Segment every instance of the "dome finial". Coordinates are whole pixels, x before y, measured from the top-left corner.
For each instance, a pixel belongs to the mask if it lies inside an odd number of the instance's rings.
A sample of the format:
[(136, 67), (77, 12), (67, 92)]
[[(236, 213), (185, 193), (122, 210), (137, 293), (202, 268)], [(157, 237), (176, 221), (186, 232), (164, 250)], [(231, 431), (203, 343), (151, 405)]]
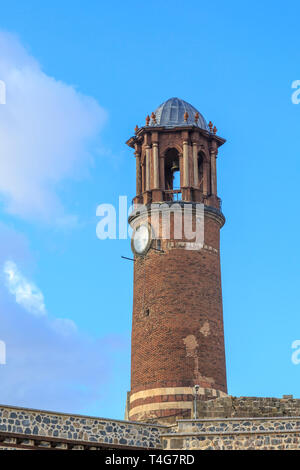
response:
[(185, 111), (184, 116), (184, 121), (187, 122), (189, 115), (187, 111)]
[(147, 115), (146, 120), (146, 126), (149, 126), (150, 121), (150, 117), (151, 116)]

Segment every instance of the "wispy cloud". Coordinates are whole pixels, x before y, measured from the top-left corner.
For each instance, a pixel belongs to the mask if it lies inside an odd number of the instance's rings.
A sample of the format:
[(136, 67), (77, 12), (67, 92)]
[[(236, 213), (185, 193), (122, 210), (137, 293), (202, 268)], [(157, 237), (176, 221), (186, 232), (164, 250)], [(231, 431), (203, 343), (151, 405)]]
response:
[(66, 179), (82, 173), (78, 170), (85, 170), (92, 161), (90, 150), (92, 143), (97, 141), (106, 113), (93, 98), (81, 94), (75, 88), (44, 73), (39, 64), (25, 49), (15, 36), (7, 33), (0, 32), (0, 79), (6, 83), (6, 105), (2, 105), (0, 111), (0, 195), (8, 212), (29, 219), (38, 218), (50, 223), (63, 226), (76, 223), (76, 217), (72, 214), (66, 214), (57, 192), (58, 183)]
[[(31, 270), (35, 263), (31, 255), (25, 238), (0, 222), (0, 339), (6, 343), (6, 365), (0, 368), (1, 385), (0, 390), (0, 403), (28, 407), (68, 412), (79, 412), (90, 413), (91, 409), (103, 416), (107, 416), (107, 407), (117, 387), (118, 378), (129, 365), (129, 342), (120, 335), (96, 338), (86, 335), (79, 329), (71, 318), (63, 318), (46, 308), (47, 300), (37, 285), (32, 280)], [(22, 302), (17, 302), (17, 293)], [(7, 260), (7, 252), (12, 256)], [(30, 265), (30, 270), (25, 268)]]
[(46, 310), (44, 301), (44, 297), (42, 293), (33, 282), (27, 280), (25, 276), (20, 272), (17, 266), (13, 261), (7, 260), (4, 264), (3, 271), (6, 279), (6, 283), (9, 291), (14, 296), (17, 303), (23, 307), (30, 313), (37, 315), (46, 315)]
[[(31, 314), (38, 316), (46, 316), (47, 314), (43, 293), (36, 285), (33, 281), (28, 279), (20, 270), (15, 262), (11, 260), (5, 260), (3, 267), (3, 272), (6, 286), (10, 294), (14, 296), (16, 303), (20, 305), (24, 309)], [(68, 336), (77, 332), (77, 326), (73, 320), (66, 318), (49, 318), (49, 326), (58, 333), (64, 336)]]

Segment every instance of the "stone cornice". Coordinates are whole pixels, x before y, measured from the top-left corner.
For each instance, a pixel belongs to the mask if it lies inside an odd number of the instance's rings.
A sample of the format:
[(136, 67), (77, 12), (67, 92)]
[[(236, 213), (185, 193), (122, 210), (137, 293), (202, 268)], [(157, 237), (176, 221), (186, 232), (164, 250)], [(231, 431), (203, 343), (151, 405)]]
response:
[[(179, 206), (186, 209), (191, 210), (196, 214), (197, 206), (203, 205), (201, 203), (182, 201), (163, 201), (165, 202), (145, 205), (145, 209), (141, 211), (135, 210), (130, 214), (128, 220), (130, 224), (137, 218), (141, 216), (145, 216), (151, 213), (155, 212), (159, 212), (163, 210), (162, 206), (166, 206), (166, 205), (170, 206), (174, 205), (176, 211), (177, 207), (175, 206)], [(204, 205), (204, 215), (216, 221), (222, 227), (225, 223), (225, 217), (221, 211), (211, 206)], [(156, 205), (158, 207), (152, 207)]]
[(137, 134), (133, 136), (126, 141), (126, 144), (134, 149), (135, 144), (142, 142), (144, 134), (150, 134), (154, 132), (165, 133), (188, 132), (198, 132), (199, 134), (204, 136), (211, 141), (214, 141), (218, 147), (222, 145), (227, 141), (223, 138), (204, 129), (199, 128), (198, 126), (190, 125), (174, 127), (154, 126), (144, 126), (138, 129)]

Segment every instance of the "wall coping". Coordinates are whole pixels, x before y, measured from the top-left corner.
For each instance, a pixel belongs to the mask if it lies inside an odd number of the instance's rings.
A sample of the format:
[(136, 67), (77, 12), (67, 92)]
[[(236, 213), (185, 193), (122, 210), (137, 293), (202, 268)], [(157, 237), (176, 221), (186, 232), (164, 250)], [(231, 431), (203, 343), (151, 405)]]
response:
[(244, 417), (214, 418), (206, 418), (200, 419), (186, 419), (178, 420), (177, 423), (182, 423), (186, 422), (191, 423), (211, 422), (211, 421), (215, 422), (220, 421), (220, 422), (225, 421), (225, 422), (234, 421), (245, 421), (266, 420), (283, 420), (298, 419), (300, 422), (300, 416), (277, 416), (269, 417), (271, 416), (266, 417), (260, 416), (262, 417)]
[(176, 439), (178, 437), (192, 437), (217, 435), (218, 436), (228, 435), (232, 436), (241, 435), (252, 435), (277, 434), (275, 435), (284, 434), (300, 434), (300, 430), (296, 429), (294, 430), (267, 430), (245, 431), (224, 431), (222, 432), (220, 431), (192, 433), (193, 432), (185, 433), (166, 433), (161, 436), (163, 438), (167, 437)]

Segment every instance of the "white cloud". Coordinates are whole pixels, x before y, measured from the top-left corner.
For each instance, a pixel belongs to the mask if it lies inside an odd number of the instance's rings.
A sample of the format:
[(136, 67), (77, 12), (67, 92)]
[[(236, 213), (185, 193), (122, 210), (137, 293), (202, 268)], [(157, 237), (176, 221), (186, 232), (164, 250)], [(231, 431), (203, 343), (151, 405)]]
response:
[[(32, 288), (31, 274), (25, 277), (24, 272), (31, 272), (36, 263), (29, 250), (27, 240), (13, 229), (0, 222), (0, 314), (0, 340), (6, 344), (6, 365), (0, 365), (1, 386), (0, 391), (0, 403), (39, 409), (49, 409), (58, 411), (120, 417), (112, 400), (113, 395), (118, 390), (117, 402), (121, 402), (126, 390), (120, 390), (121, 374), (126, 378), (129, 373), (129, 339), (118, 335), (113, 335), (97, 339), (83, 333), (71, 319), (55, 317), (45, 308), (46, 314), (33, 314), (27, 307), (33, 303), (18, 304), (16, 295), (8, 289), (7, 276), (17, 275), (21, 280), (15, 285), (29, 284), (32, 290), (25, 288), (25, 292), (38, 292), (42, 295), (36, 298), (44, 299), (39, 287)], [(8, 252), (14, 261), (6, 264)], [(3, 272), (3, 266), (7, 267), (8, 275)], [(46, 304), (43, 299), (39, 305)], [(18, 289), (14, 287), (13, 292)]]
[[(3, 272), (7, 289), (14, 297), (16, 302), (29, 313), (38, 316), (42, 316), (47, 315), (43, 292), (37, 287), (33, 281), (27, 279), (17, 266), (15, 262), (10, 260), (5, 260), (3, 267)], [(49, 326), (60, 335), (65, 336), (71, 335), (77, 332), (77, 327), (73, 320), (66, 318), (56, 318), (52, 319), (49, 319)]]
[(66, 178), (74, 176), (79, 169), (90, 165), (92, 159), (89, 149), (92, 142), (96, 140), (105, 118), (105, 112), (94, 99), (81, 94), (74, 88), (45, 74), (36, 60), (30, 56), (16, 37), (8, 33), (0, 32), (0, 79), (6, 83), (6, 104), (0, 106), (0, 191), (6, 210), (10, 213), (26, 218), (39, 218), (57, 224), (74, 223), (74, 216), (65, 214), (60, 200), (56, 193), (57, 185)]
[(9, 291), (14, 296), (17, 303), (23, 307), (30, 313), (37, 315), (46, 315), (46, 310), (44, 302), (44, 297), (42, 293), (36, 286), (33, 282), (27, 280), (25, 276), (20, 272), (16, 265), (13, 261), (8, 260), (4, 264), (3, 271), (6, 279), (6, 283)]
[(106, 415), (111, 392), (120, 373), (124, 368), (124, 362), (125, 350), (129, 354), (129, 347), (120, 336), (97, 339), (86, 336), (80, 331), (69, 331), (65, 335), (61, 328), (56, 329), (57, 324), (46, 315), (40, 316), (24, 314), (24, 310), (8, 295), (0, 284), (0, 339), (6, 344), (6, 364), (0, 367), (1, 380), (0, 395), (0, 403), (5, 404), (40, 409), (47, 409), (64, 412), (81, 413), (91, 408), (97, 409), (100, 416)]

